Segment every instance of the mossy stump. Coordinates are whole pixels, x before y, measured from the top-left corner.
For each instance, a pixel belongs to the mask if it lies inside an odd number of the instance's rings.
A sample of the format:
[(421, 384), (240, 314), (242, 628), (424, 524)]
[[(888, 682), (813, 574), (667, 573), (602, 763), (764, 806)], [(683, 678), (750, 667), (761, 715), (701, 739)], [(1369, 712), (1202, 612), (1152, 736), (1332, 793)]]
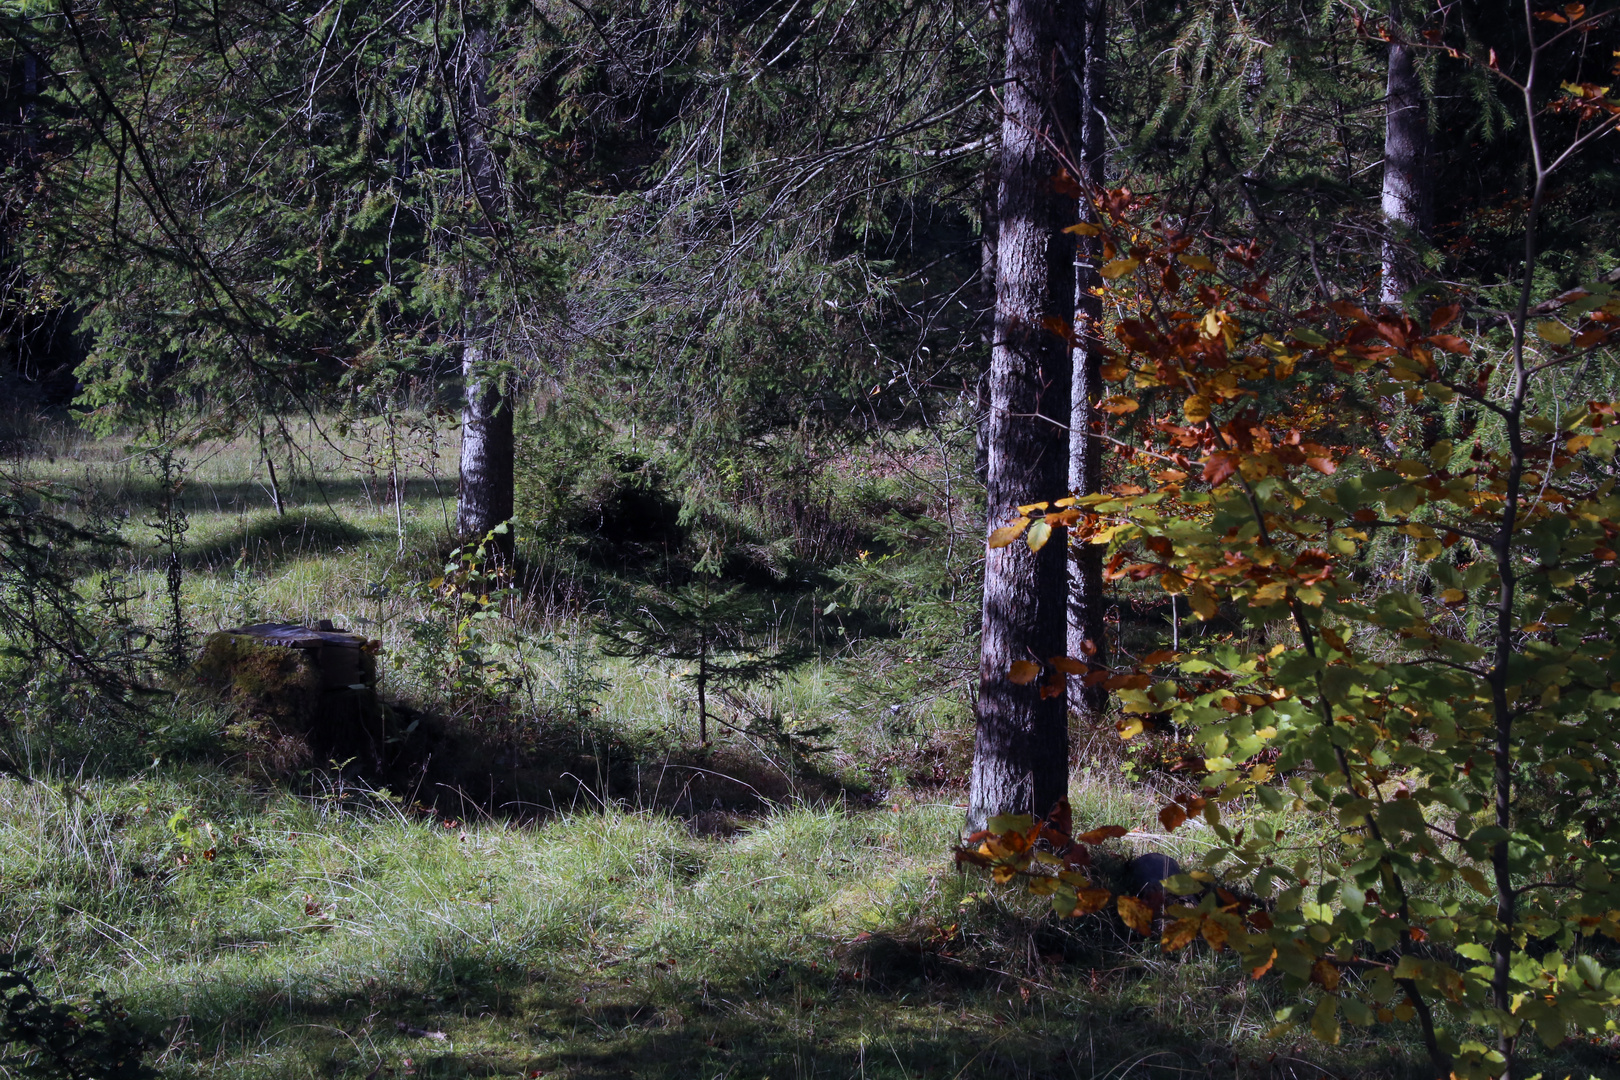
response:
[(389, 713), (377, 695), (377, 643), (356, 634), (334, 628), (325, 619), (315, 628), (279, 623), (264, 623), (220, 631), (208, 636), (194, 670), (200, 683), (222, 694), (243, 716), (266, 764), (279, 771), (313, 763), (353, 761), (373, 768), (382, 766)]

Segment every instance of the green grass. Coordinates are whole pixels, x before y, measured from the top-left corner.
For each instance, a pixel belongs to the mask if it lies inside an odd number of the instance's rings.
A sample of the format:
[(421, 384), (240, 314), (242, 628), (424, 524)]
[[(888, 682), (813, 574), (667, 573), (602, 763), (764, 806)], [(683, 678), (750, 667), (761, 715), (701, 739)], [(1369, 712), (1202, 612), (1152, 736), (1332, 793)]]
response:
[(379, 798), (331, 789), (312, 799), (253, 789), (222, 771), (170, 769), (117, 782), (88, 780), (74, 788), (0, 783), (0, 922), (43, 952), (62, 986), (108, 988), (164, 1033), (166, 1074), (255, 1077), (408, 1075), (437, 1076), (853, 1076), (1205, 1076), (1211, 1054), (1257, 1058), (1271, 1008), (1231, 965), (1194, 954), (1168, 959), (1101, 919), (1057, 927), (1026, 902), (988, 893), (982, 879), (956, 875), (945, 857), (962, 811), (951, 804), (915, 804), (874, 812), (802, 805), (757, 820), (731, 838), (700, 837), (669, 815), (621, 810), (563, 815), (536, 827), (407, 816)]
[[(454, 439), (414, 440), (398, 512), (373, 479), (382, 432), (359, 432), (334, 448), (303, 428), (297, 476), (281, 473), (288, 513), (273, 510), (255, 445), (243, 441), (198, 449), (186, 488), (185, 606), (195, 632), (264, 619), (334, 619), (382, 640), (385, 689), (455, 718), (436, 754), (454, 754), (457, 732), (489, 736), (458, 750), (470, 770), (506, 768), (504, 754), (540, 756), (545, 790), (503, 817), (404, 780), (391, 795), (318, 773), (269, 780), (232, 755), (226, 717), (189, 701), (141, 739), (81, 740), (86, 765), (58, 761), (49, 783), (0, 780), (0, 947), (33, 947), (53, 994), (114, 993), (160, 1038), (156, 1060), (167, 1077), (891, 1078), (1412, 1078), (1423, 1076), (1405, 1029), (1353, 1030), (1342, 1048), (1266, 1038), (1282, 990), (1197, 947), (1169, 957), (1107, 915), (1059, 924), (1037, 902), (951, 868), (970, 738), (960, 703), (925, 696), (943, 683), (900, 646), (869, 660), (831, 657), (724, 703), (728, 718), (779, 713), (789, 725), (833, 724), (832, 749), (804, 774), (778, 748), (723, 727), (714, 749), (697, 750), (691, 690), (675, 667), (602, 657), (578, 594), (589, 575), (535, 547), (524, 549), (543, 586), (514, 601), (485, 644), (513, 671), (517, 686), (499, 709), (445, 691), (442, 668), (417, 648), (412, 625), (446, 618), (414, 585), (440, 572), (453, 485)], [(65, 432), (19, 469), (79, 486), (83, 514), (119, 521), (136, 619), (157, 624), (164, 610), (162, 560), (148, 525), (155, 489), (118, 440), (88, 440)], [(1121, 776), (1116, 738), (1088, 732), (1072, 791), (1077, 821), (1132, 829), (1114, 856), (1152, 847), (1194, 861), (1207, 846), (1196, 826), (1165, 836), (1154, 818), (1164, 793)], [(1291, 817), (1287, 823), (1302, 854), (1330, 858), (1327, 824)], [(1601, 1052), (1575, 1047), (1547, 1075), (1604, 1075)], [(851, 686), (918, 685), (891, 710)]]

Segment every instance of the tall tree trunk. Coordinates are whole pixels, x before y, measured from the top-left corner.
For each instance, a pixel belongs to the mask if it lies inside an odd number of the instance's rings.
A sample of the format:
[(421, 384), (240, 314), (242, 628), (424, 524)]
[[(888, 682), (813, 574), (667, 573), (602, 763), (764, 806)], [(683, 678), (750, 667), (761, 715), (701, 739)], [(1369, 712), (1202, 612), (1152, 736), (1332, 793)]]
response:
[[(461, 330), (464, 389), (457, 528), (463, 539), (477, 539), (512, 517), (514, 506), (514, 442), (512, 389), (485, 291), (490, 253), (475, 253), (466, 272), (467, 308)], [(464, 184), (476, 205), (470, 234), (491, 243), (504, 207), (497, 162), (488, 138), (490, 117), (488, 83), (494, 44), (493, 32), (483, 29), (468, 29), (456, 54), (452, 78), (457, 97), (456, 142)], [(496, 539), (494, 555), (510, 553), (510, 533)]]
[(1412, 256), (1411, 241), (1422, 239), (1429, 229), (1432, 210), (1429, 170), (1430, 139), (1426, 101), (1415, 63), (1415, 50), (1404, 42), (1404, 28), (1398, 0), (1393, 0), (1390, 11), (1391, 44), (1388, 55), (1385, 146), (1382, 200), (1386, 231), (1383, 243), (1381, 301), (1393, 307), (1420, 279), (1421, 271)]
[[(1069, 486), (1075, 494), (1096, 494), (1101, 488), (1101, 459), (1106, 446), (1092, 435), (1105, 416), (1094, 406), (1103, 397), (1101, 331), (1102, 240), (1096, 235), (1077, 239), (1075, 333), (1069, 440)], [(1105, 179), (1106, 132), (1101, 109), (1105, 72), (1106, 44), (1106, 0), (1084, 0), (1084, 52), (1080, 107), (1081, 115), (1080, 165), (1088, 196), (1079, 201), (1081, 219), (1095, 224), (1100, 216), (1091, 196), (1102, 189)], [(1070, 550), (1067, 638), (1067, 654), (1101, 664), (1107, 661), (1103, 580), (1103, 547), (1080, 540)], [(1098, 721), (1106, 710), (1107, 691), (1101, 686), (1084, 687), (1079, 677), (1070, 677), (1069, 698), (1087, 720)]]
[[(1076, 200), (1053, 185), (1062, 166), (1052, 144), (1063, 146), (1078, 129), (1078, 92), (1063, 56), (1076, 56), (1073, 4), (1062, 0), (1010, 0), (999, 170), (996, 303), (990, 379), (987, 486), (988, 529), (1001, 525), (1014, 505), (1058, 497), (1066, 489), (1071, 371), (1070, 345), (1051, 325), (1067, 323), (1074, 311), (1074, 244), (1063, 228), (1075, 221)], [(1064, 652), (1067, 598), (1066, 535), (1059, 528), (1037, 554), (1021, 543), (988, 552), (985, 569), (979, 696), (968, 826), (979, 829), (991, 814), (1014, 812), (1046, 813), (1068, 789), (1067, 694), (1060, 683), (1048, 697), (1037, 684), (1016, 686), (1007, 677), (1013, 660), (1045, 661)]]

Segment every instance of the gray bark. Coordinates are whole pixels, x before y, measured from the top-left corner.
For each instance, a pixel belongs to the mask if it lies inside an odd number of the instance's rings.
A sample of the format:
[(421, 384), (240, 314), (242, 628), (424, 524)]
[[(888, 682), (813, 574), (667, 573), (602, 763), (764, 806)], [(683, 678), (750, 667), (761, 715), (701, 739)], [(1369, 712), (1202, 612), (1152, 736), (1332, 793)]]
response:
[[(514, 506), (514, 441), (512, 388), (500, 350), (486, 288), (489, 276), (487, 265), (476, 259), (467, 269), (464, 290), (469, 300), (461, 330), (464, 389), (457, 522), (458, 533), (464, 540), (476, 540), (512, 517)], [(455, 112), (457, 153), (464, 184), (478, 206), (469, 233), (486, 241), (493, 239), (502, 199), (499, 165), (488, 138), (490, 118), (488, 83), (495, 36), (486, 29), (467, 30), (456, 56), (453, 77), (458, 100)], [(503, 538), (496, 543), (496, 554), (509, 552), (509, 539)]]
[[(1101, 490), (1101, 463), (1106, 444), (1092, 435), (1106, 416), (1094, 407), (1105, 394), (1101, 373), (1101, 297), (1094, 290), (1101, 286), (1102, 242), (1100, 237), (1078, 237), (1076, 248), (1076, 301), (1069, 444), (1069, 486), (1075, 494), (1095, 494)], [(1081, 92), (1081, 179), (1091, 191), (1101, 191), (1105, 180), (1105, 126), (1101, 109), (1105, 71), (1106, 0), (1084, 0), (1084, 53)], [(1107, 660), (1102, 546), (1079, 541), (1070, 548), (1067, 636), (1067, 655), (1101, 664)], [(1070, 703), (1088, 720), (1096, 721), (1104, 715), (1108, 693), (1101, 686), (1083, 687), (1080, 677), (1070, 677), (1069, 686)], [(1080, 219), (1095, 223), (1100, 216), (1091, 198), (1080, 200)]]
[[(1393, 306), (1421, 279), (1421, 267), (1413, 256), (1412, 243), (1422, 239), (1431, 225), (1430, 137), (1425, 97), (1415, 63), (1415, 49), (1397, 40), (1390, 45), (1388, 56), (1385, 151), (1381, 208), (1387, 225), (1382, 252), (1381, 302)], [(1403, 32), (1398, 5), (1391, 5), (1391, 36), (1399, 39)]]
[[(1076, 200), (1054, 190), (1053, 180), (1062, 167), (1051, 143), (1063, 146), (1078, 129), (1078, 92), (1063, 59), (1078, 13), (1064, 0), (1010, 0), (1007, 13), (1008, 32), (998, 188), (997, 289), (991, 366), (987, 448), (988, 532), (1004, 522), (1015, 505), (1060, 497), (1067, 487), (1071, 356), (1067, 339), (1042, 325), (1047, 318), (1068, 322), (1074, 311), (1074, 248), (1072, 235), (1060, 231), (1075, 220)], [(1037, 554), (1020, 543), (986, 553), (979, 692), (968, 826), (976, 830), (993, 814), (1013, 812), (1044, 814), (1067, 792), (1068, 752), (1066, 692), (1043, 698), (1038, 683), (1016, 687), (1007, 676), (1014, 660), (1045, 661), (1064, 652), (1067, 598), (1066, 536), (1060, 528)]]

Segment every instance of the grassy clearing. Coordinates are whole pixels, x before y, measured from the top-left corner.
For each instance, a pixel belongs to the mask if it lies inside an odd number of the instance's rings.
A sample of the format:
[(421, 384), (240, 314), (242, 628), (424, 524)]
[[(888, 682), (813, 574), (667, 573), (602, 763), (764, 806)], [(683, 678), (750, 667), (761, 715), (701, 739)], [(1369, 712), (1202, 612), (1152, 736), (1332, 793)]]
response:
[[(162, 1038), (159, 1063), (168, 1077), (932, 1077), (1418, 1079), (1403, 1029), (1356, 1030), (1342, 1048), (1265, 1040), (1281, 990), (1198, 948), (1168, 957), (1110, 917), (1055, 924), (1034, 900), (1009, 896), (949, 867), (971, 734), (936, 671), (954, 660), (889, 642), (855, 658), (835, 650), (774, 686), (736, 692), (723, 702), (731, 722), (775, 714), (789, 727), (830, 722), (832, 750), (801, 769), (776, 744), (722, 726), (717, 747), (698, 751), (690, 690), (675, 667), (602, 657), (579, 596), (603, 585), (600, 572), (529, 542), (522, 552), (537, 575), (488, 643), (517, 674), (500, 709), (454, 701), (411, 629), (444, 616), (412, 586), (441, 570), (454, 443), (420, 438), (395, 487), (375, 433), (335, 448), (312, 436), (280, 479), (288, 513), (274, 511), (256, 444), (241, 442), (200, 449), (186, 488), (185, 606), (196, 632), (263, 619), (335, 619), (383, 640), (386, 689), (450, 716), (428, 756), (457, 759), (457, 773), (402, 772), (392, 794), (322, 772), (270, 779), (243, 764), (224, 715), (189, 702), (139, 740), (87, 736), (49, 784), (0, 780), (0, 946), (36, 949), (55, 993), (113, 992)], [(79, 486), (81, 512), (117, 521), (128, 546), (122, 572), (139, 621), (158, 623), (163, 610), (161, 555), (151, 544), (152, 481), (119, 443), (67, 434), (15, 467)], [(1164, 837), (1154, 818), (1163, 793), (1125, 778), (1112, 732), (1081, 735), (1073, 791), (1077, 820), (1133, 829), (1115, 854), (1150, 848), (1194, 860), (1203, 847), (1195, 825)], [(1286, 820), (1303, 858), (1332, 858), (1321, 822)], [(1599, 1049), (1573, 1048), (1548, 1074), (1607, 1075)], [(898, 543), (929, 542), (928, 517), (889, 522)], [(878, 566), (875, 589), (911, 589), (902, 559)], [(489, 777), (489, 792), (454, 788), (476, 774)], [(503, 770), (517, 795), (494, 795)]]

